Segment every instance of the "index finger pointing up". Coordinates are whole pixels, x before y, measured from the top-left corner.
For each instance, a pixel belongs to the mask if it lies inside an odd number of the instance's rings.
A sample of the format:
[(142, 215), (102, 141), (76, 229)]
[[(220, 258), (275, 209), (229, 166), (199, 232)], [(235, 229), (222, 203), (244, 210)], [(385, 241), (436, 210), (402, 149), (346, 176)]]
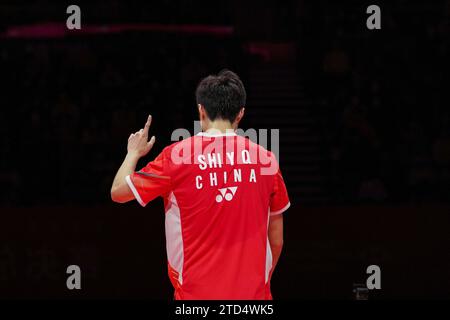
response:
[(152, 118), (152, 117), (153, 116), (149, 115), (146, 123), (145, 124), (143, 132), (143, 135), (147, 136), (148, 134), (149, 128), (151, 124)]

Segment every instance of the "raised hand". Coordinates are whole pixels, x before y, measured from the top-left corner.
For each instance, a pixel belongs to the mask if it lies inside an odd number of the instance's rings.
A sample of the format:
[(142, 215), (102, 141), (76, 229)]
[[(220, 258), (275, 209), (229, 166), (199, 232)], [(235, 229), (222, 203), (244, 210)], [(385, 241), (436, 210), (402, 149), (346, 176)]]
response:
[(136, 156), (140, 158), (148, 154), (155, 142), (155, 136), (150, 137), (152, 138), (148, 142), (148, 132), (151, 124), (152, 118), (150, 114), (147, 120), (143, 129), (141, 129), (135, 133), (131, 134), (128, 139), (128, 143), (127, 148), (128, 153)]

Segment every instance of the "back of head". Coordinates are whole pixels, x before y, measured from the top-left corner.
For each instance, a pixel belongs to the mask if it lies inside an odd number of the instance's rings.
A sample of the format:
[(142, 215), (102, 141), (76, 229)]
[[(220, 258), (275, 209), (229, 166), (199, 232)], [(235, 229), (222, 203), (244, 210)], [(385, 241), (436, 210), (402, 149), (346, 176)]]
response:
[(201, 80), (196, 89), (196, 96), (197, 104), (202, 105), (205, 109), (209, 119), (213, 121), (217, 119), (228, 120), (233, 123), (241, 109), (245, 106), (246, 100), (246, 92), (242, 82), (237, 74), (229, 70), (223, 70), (216, 75), (211, 75)]

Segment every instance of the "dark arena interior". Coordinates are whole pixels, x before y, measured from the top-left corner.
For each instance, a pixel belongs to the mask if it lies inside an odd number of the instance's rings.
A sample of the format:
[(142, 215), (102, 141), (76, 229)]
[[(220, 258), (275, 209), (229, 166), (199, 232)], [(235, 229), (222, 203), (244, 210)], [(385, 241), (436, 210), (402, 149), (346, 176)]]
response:
[[(292, 204), (284, 216), (284, 249), (271, 283), (274, 300), (356, 300), (368, 277), (367, 267), (374, 264), (381, 269), (381, 289), (368, 291), (366, 300), (450, 299), (450, 182), (449, 41), (450, 1), (386, 1), (378, 4), (381, 9), (381, 29), (371, 30), (366, 26), (368, 1), (194, 1), (80, 1), (81, 29), (67, 30), (67, 4), (63, 2), (6, 0), (0, 2), (0, 86), (1, 90), (0, 235), (0, 299), (144, 299), (170, 301), (174, 292), (167, 275), (163, 201), (159, 199), (142, 209), (135, 201), (121, 205), (111, 202), (110, 189), (115, 173), (126, 153), (127, 136), (142, 127), (149, 112), (154, 118), (150, 131), (158, 138), (154, 148), (137, 166), (142, 167), (170, 143), (173, 129), (185, 128), (194, 134), (194, 122), (198, 116), (194, 92), (199, 80), (226, 67), (238, 73), (246, 86), (248, 98), (242, 129), (279, 129), (279, 160)], [(83, 273), (82, 290), (67, 290), (68, 265), (79, 265)]]

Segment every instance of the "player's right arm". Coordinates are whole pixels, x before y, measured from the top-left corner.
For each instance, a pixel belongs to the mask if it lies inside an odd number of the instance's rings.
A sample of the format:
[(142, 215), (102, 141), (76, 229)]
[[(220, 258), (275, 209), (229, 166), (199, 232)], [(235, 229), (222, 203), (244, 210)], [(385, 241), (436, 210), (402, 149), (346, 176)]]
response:
[(135, 199), (135, 197), (126, 180), (126, 177), (134, 173), (139, 159), (144, 156), (150, 151), (154, 144), (155, 140), (154, 135), (148, 142), (148, 133), (152, 118), (153, 117), (149, 116), (145, 125), (144, 128), (133, 134), (131, 134), (128, 140), (127, 150), (127, 154), (123, 162), (116, 175), (111, 188), (111, 197), (114, 202), (123, 203)]

